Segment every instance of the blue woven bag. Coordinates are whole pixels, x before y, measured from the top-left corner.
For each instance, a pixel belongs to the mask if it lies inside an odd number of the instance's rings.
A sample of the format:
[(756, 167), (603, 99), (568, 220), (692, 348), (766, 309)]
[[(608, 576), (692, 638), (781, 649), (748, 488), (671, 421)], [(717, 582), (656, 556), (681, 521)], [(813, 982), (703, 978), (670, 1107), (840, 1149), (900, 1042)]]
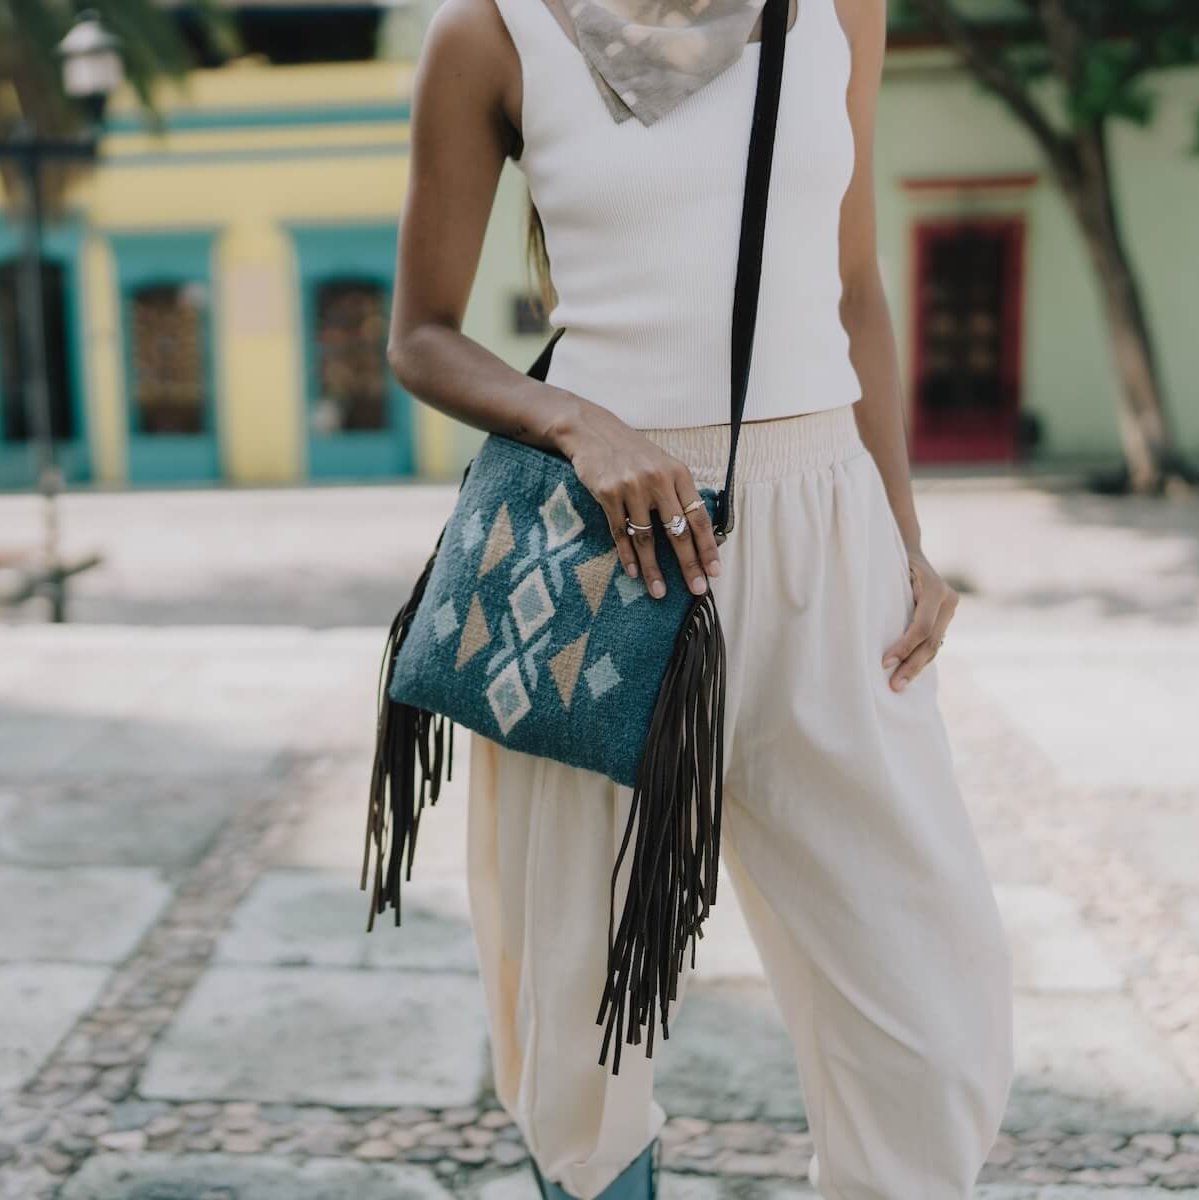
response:
[[(668, 588), (660, 601), (622, 570), (605, 514), (565, 458), (492, 433), (467, 470), (456, 505), (420, 578), (391, 626), (380, 674), (378, 719), (361, 886), (372, 894), (368, 930), (390, 904), (400, 924), (400, 880), (410, 878), (419, 820), (426, 803), (434, 804), (451, 770), (454, 722), (516, 750), (600, 773), (634, 790), (630, 816), (613, 873), (607, 978), (596, 1023), (606, 1026), (598, 1062), (604, 1065), (614, 1038), (613, 1074), (619, 1071), (621, 1041), (639, 1045), (647, 1027), (646, 1056), (652, 1056), (655, 1016), (669, 1037), (668, 1011), (689, 944), (691, 953), (716, 894), (723, 767), (725, 644), (712, 594), (691, 595), (660, 520), (655, 520), (656, 555)], [(747, 390), (761, 270), (766, 210), (789, 0), (767, 0), (748, 160), (732, 318), (730, 454), (724, 488), (701, 492), (719, 542), (732, 530), (736, 450)], [(618, 874), (631, 849), (631, 874), (619, 923), (615, 913)], [(559, 328), (527, 374), (545, 380)]]

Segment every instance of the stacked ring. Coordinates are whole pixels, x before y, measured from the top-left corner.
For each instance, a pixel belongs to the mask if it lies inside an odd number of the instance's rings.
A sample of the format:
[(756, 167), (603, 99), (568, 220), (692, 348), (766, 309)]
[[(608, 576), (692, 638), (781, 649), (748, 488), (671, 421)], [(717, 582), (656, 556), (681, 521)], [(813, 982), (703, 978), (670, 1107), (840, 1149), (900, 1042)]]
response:
[(676, 537), (681, 537), (688, 531), (689, 526), (685, 516), (680, 513), (671, 518), (667, 526), (670, 533)]

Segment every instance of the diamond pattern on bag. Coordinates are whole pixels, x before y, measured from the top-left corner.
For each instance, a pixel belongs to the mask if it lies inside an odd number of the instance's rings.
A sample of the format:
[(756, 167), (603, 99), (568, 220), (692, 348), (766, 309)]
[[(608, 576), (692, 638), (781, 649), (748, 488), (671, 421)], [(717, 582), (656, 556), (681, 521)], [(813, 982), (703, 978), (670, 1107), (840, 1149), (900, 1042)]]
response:
[(581, 670), (589, 637), (589, 630), (567, 645), (551, 658), (549, 662), (550, 671), (565, 708), (569, 709)]
[(454, 670), (459, 671), (491, 642), (491, 633), (485, 618), (480, 597), (477, 591), (472, 597), (464, 627), (459, 641)]
[(448, 600), (435, 611), (433, 618), (434, 633), (438, 643), (442, 643), (458, 629), (459, 623), (455, 608), (451, 600)]
[(593, 617), (597, 614), (612, 577), (613, 571), (618, 561), (617, 551), (613, 549), (576, 566), (574, 572)]
[(520, 674), (519, 661), (514, 658), (505, 669), (497, 675), (487, 689), (487, 698), (501, 732), (505, 737), (517, 723), (531, 711), (531, 703)]
[(542, 569), (538, 567), (520, 583), (510, 596), (510, 604), (522, 641), (527, 641), (552, 618), (556, 610), (549, 593)]
[(479, 578), (483, 578), (510, 554), (516, 547), (509, 510), (506, 501), (501, 505), (493, 522), (478, 572)]
[(638, 579), (631, 578), (623, 573), (616, 578), (616, 588), (623, 606), (627, 607), (645, 595), (645, 588), (643, 583)]
[(623, 681), (614, 664), (610, 654), (606, 653), (584, 672), (587, 684), (593, 698), (598, 700), (602, 696), (616, 687)]
[(461, 541), (464, 549), (469, 553), (484, 538), (484, 532), (481, 511), (476, 509), (464, 524), (461, 535)]
[(539, 510), (547, 533), (547, 550), (553, 550), (574, 539), (583, 531), (585, 524), (571, 501), (568, 489), (564, 483), (560, 483), (546, 502)]

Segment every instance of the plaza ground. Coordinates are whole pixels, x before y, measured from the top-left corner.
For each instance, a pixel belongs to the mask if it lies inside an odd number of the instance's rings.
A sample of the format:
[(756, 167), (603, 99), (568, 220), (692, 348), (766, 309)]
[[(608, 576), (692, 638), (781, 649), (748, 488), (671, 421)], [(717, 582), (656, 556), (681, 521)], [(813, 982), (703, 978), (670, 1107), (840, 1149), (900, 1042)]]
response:
[[(62, 508), (68, 551), (105, 556), (72, 592), (72, 626), (47, 627), (28, 606), (0, 626), (0, 1180), (3, 1200), (131, 1200), (135, 1197), (226, 1200), (533, 1200), (522, 1144), (493, 1099), (462, 872), (465, 765), (425, 824), (404, 927), (364, 932), (365, 898), (357, 888), (376, 672), (384, 627), (422, 563), (453, 500), (452, 489), (380, 487), (70, 495)], [(1017, 1076), (1003, 1128), (977, 1188), (984, 1200), (1199, 1197), (1199, 504), (1106, 499), (1008, 479), (921, 480), (918, 503), (930, 556), (965, 595), (940, 660), (940, 692), (968, 804), (986, 855), (1016, 961)], [(659, 1096), (666, 1109), (664, 1200), (799, 1200), (812, 1147), (790, 1050), (728, 888), (699, 953), (699, 975), (659, 1060)], [(39, 526), (35, 497), (0, 496), (0, 549), (33, 543)]]

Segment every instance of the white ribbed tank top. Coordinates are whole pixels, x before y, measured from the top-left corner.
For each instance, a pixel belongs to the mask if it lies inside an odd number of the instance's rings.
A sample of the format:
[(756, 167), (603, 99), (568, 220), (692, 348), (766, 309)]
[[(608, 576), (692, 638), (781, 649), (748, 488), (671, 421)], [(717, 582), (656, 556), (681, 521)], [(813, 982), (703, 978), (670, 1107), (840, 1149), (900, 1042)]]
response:
[[(495, 0), (520, 57), (523, 77), (521, 168), (542, 220), (558, 302), (549, 316), (551, 325), (567, 329), (555, 348), (547, 381), (609, 409), (635, 428), (689, 427), (725, 423), (730, 419), (730, 324), (746, 160), (760, 46), (749, 42), (741, 58), (651, 126), (612, 120), (580, 53), (542, 0)], [(801, 0), (787, 43), (766, 228), (763, 272), (745, 420), (775, 418), (852, 403), (862, 395), (840, 317), (839, 210), (854, 167), (854, 145), (846, 105), (851, 53), (832, 0)]]

